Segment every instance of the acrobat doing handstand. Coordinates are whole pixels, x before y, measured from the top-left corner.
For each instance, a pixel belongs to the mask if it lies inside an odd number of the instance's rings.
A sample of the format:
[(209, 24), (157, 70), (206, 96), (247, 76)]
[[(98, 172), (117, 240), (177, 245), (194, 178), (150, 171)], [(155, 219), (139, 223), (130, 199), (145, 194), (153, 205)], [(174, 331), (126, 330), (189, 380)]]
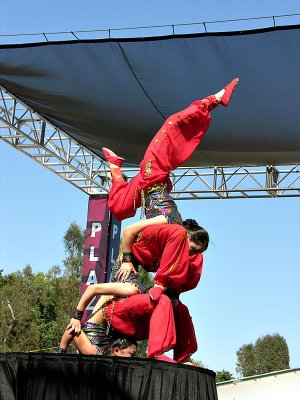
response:
[[(132, 260), (132, 251), (143, 265), (149, 266), (149, 258), (157, 253), (157, 244), (153, 247), (147, 237), (159, 236), (158, 240), (173, 257), (169, 257), (169, 263), (165, 264), (161, 258), (156, 268), (152, 265), (148, 270), (157, 272), (155, 279), (155, 285), (150, 294), (156, 298), (162, 293), (165, 287), (175, 288), (186, 282), (189, 265), (187, 257), (178, 252), (178, 247), (187, 245), (187, 241), (184, 237), (185, 232), (176, 227), (164, 227), (160, 225), (168, 223), (182, 225), (182, 219), (175, 203), (170, 194), (172, 186), (169, 176), (171, 171), (175, 169), (188, 160), (205, 135), (211, 120), (210, 111), (219, 105), (228, 106), (233, 92), (239, 81), (236, 77), (223, 89), (215, 94), (194, 102), (187, 108), (169, 117), (150, 143), (142, 160), (139, 173), (129, 182), (125, 182), (120, 168), (124, 160), (107, 148), (103, 148), (103, 153), (109, 163), (112, 177), (112, 185), (109, 196), (108, 205), (111, 212), (120, 220), (134, 216), (137, 208), (141, 206), (145, 213), (148, 226), (136, 225), (130, 228), (130, 232), (125, 230), (122, 244), (123, 250), (123, 264), (115, 276), (126, 279), (133, 269)], [(192, 240), (190, 234), (187, 235), (188, 239), (189, 255), (201, 253), (207, 249), (209, 241), (208, 233), (200, 227), (202, 231), (200, 235)], [(203, 258), (201, 254), (198, 260), (193, 261), (202, 268)], [(139, 232), (139, 238), (133, 245), (133, 240)], [(172, 232), (177, 238), (169, 241)], [(182, 232), (181, 243), (178, 238)], [(174, 274), (181, 277), (175, 279)]]

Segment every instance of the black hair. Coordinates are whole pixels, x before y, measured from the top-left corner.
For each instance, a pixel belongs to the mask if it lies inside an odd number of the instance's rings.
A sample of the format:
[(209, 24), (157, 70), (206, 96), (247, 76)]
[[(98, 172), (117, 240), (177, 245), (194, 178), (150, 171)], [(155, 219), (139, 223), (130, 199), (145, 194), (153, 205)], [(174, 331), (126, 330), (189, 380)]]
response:
[(208, 233), (203, 227), (199, 226), (197, 222), (193, 219), (188, 219), (184, 221), (183, 220), (183, 225), (186, 229), (190, 237), (190, 240), (196, 243), (197, 244), (199, 244), (199, 242), (205, 246), (205, 250), (207, 249), (209, 242), (209, 235)]
[(122, 336), (120, 337), (115, 337), (111, 339), (109, 343), (106, 347), (102, 354), (103, 355), (107, 356), (111, 355), (114, 349), (117, 348), (121, 349), (122, 350), (130, 346), (130, 345), (134, 345), (137, 346), (137, 342), (135, 338), (133, 337), (126, 336)]

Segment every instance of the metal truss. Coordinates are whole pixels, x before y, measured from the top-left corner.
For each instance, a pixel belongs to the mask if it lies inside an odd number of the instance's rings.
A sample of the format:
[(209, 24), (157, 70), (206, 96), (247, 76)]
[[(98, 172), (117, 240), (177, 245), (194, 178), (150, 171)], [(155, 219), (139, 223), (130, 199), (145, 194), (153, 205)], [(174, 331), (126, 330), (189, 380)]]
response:
[[(110, 185), (110, 176), (107, 163), (98, 156), (52, 125), (39, 115), (0, 86), (0, 139), (17, 149), (89, 195), (109, 193)], [(266, 165), (268, 166), (232, 167), (213, 166), (207, 167), (181, 167), (172, 173), (171, 178), (173, 185), (173, 196), (177, 200), (222, 199), (275, 197), (300, 197), (300, 165), (280, 166)], [(137, 172), (138, 168), (125, 168), (124, 172), (130, 180)]]
[(216, 166), (208, 168), (180, 168), (176, 170), (172, 177), (173, 181), (173, 197), (178, 200), (217, 199), (255, 198), (278, 197), (300, 197), (300, 165), (282, 166), (278, 167), (270, 165), (265, 166), (238, 167), (218, 167)]
[(110, 179), (108, 166), (102, 159), (80, 144), (62, 131), (58, 129), (30, 108), (10, 94), (6, 90), (0, 86), (0, 138), (4, 141), (36, 161), (62, 178), (80, 189), (90, 195), (97, 193), (108, 193)]

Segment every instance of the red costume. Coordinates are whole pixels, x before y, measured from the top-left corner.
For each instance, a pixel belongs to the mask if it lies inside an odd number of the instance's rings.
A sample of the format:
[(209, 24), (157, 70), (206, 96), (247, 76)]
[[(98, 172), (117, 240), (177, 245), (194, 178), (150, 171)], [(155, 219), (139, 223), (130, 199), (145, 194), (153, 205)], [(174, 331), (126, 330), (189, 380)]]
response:
[(135, 242), (132, 247), (132, 252), (137, 260), (141, 263), (146, 270), (152, 272), (157, 272), (154, 279), (157, 284), (173, 289), (177, 289), (178, 293), (190, 290), (196, 287), (200, 279), (203, 265), (203, 258), (202, 254), (197, 254), (189, 257), (189, 248), (186, 228), (176, 224), (159, 224), (157, 225), (151, 225), (141, 230)]
[(174, 358), (177, 362), (181, 362), (188, 358), (197, 351), (198, 346), (193, 323), (188, 309), (180, 300), (178, 304), (174, 311), (175, 322), (176, 336), (176, 344), (173, 349), (174, 349)]
[(140, 171), (129, 183), (124, 181), (121, 172), (112, 170), (112, 186), (110, 191), (108, 205), (110, 210), (118, 220), (122, 220), (134, 216), (137, 208), (141, 207), (141, 200), (140, 191), (145, 189), (159, 182), (168, 182), (168, 190), (171, 191), (172, 185), (169, 179), (169, 173), (181, 165), (189, 159), (196, 148), (199, 144), (208, 128), (211, 118), (208, 110), (215, 101), (214, 96), (210, 96), (202, 101), (198, 100), (194, 102), (187, 108), (169, 117), (161, 128), (154, 137), (147, 149), (143, 159), (140, 165)]
[(126, 335), (133, 336), (138, 340), (148, 339), (148, 354), (149, 358), (157, 358), (165, 352), (174, 348), (174, 359), (179, 362), (184, 360), (197, 350), (197, 343), (191, 318), (186, 307), (180, 301), (175, 310), (175, 324), (174, 319), (173, 308), (170, 299), (164, 295), (161, 296), (158, 302), (153, 302), (147, 294), (141, 294), (132, 296), (124, 300), (118, 301), (109, 305), (104, 309), (106, 317), (108, 321), (114, 329)]

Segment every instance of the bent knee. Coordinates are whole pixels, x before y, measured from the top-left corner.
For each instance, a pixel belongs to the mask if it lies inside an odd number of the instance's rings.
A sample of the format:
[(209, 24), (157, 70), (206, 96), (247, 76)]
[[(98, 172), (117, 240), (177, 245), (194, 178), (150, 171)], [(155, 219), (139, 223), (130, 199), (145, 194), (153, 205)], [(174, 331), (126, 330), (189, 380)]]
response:
[(124, 291), (124, 294), (127, 296), (136, 295), (134, 294), (139, 294), (139, 290), (137, 286), (133, 283), (126, 282), (122, 284), (127, 286), (126, 287)]

